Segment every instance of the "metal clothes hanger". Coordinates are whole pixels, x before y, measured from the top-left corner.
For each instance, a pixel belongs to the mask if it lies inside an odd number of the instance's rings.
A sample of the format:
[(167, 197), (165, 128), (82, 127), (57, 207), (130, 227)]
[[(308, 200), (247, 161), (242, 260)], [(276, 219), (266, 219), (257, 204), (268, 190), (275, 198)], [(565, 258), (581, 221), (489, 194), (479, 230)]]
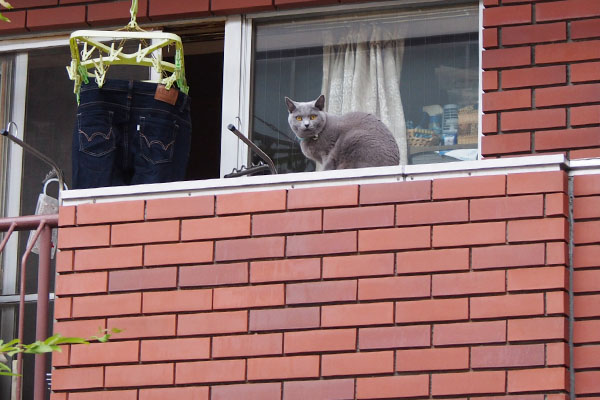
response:
[[(74, 81), (74, 92), (77, 96), (78, 104), (80, 88), (83, 83), (89, 83), (89, 78), (94, 78), (100, 88), (104, 83), (109, 65), (137, 65), (149, 67), (153, 67), (159, 77), (156, 82), (164, 85), (168, 91), (175, 83), (179, 90), (187, 94), (189, 90), (185, 77), (183, 45), (180, 37), (175, 34), (156, 31), (146, 31), (139, 27), (136, 20), (138, 5), (138, 0), (132, 0), (132, 5), (130, 10), (131, 20), (125, 27), (115, 31), (79, 30), (72, 33), (70, 37), (71, 63), (67, 68), (70, 79)], [(160, 49), (168, 46), (175, 46), (175, 52), (174, 63), (163, 61)], [(139, 40), (137, 51), (128, 53), (124, 49), (124, 43), (128, 40)], [(109, 45), (102, 42), (112, 41)]]

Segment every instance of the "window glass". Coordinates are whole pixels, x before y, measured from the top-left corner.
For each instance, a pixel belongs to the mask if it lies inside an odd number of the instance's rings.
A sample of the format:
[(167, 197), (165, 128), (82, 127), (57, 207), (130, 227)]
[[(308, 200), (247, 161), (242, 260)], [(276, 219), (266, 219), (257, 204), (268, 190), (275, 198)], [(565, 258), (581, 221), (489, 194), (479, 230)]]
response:
[(284, 102), (285, 95), (297, 101), (315, 100), (322, 93), (326, 99), (325, 111), (339, 115), (352, 111), (370, 112), (378, 116), (394, 134), (400, 147), (402, 163), (409, 164), (475, 159), (477, 155), (478, 63), (478, 9), (476, 5), (353, 13), (328, 17), (308, 17), (256, 23), (253, 69), (253, 89), (251, 130), (253, 141), (274, 159), (279, 172), (314, 171), (315, 164), (302, 155), (299, 144), (287, 122), (288, 112)]

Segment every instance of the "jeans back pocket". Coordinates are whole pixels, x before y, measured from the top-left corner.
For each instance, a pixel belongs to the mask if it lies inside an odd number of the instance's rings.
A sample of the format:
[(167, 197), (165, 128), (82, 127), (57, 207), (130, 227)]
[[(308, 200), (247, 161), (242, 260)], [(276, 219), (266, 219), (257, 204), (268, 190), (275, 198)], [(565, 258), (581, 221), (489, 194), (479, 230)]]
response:
[(115, 150), (116, 146), (116, 142), (112, 124), (114, 112), (110, 111), (93, 111), (91, 112), (83, 112), (77, 115), (79, 143), (79, 151), (97, 157), (101, 157)]
[(173, 158), (175, 143), (179, 127), (176, 121), (162, 118), (148, 116), (140, 118), (140, 122), (138, 126), (138, 130), (141, 155), (144, 159), (153, 164), (158, 164), (171, 162)]

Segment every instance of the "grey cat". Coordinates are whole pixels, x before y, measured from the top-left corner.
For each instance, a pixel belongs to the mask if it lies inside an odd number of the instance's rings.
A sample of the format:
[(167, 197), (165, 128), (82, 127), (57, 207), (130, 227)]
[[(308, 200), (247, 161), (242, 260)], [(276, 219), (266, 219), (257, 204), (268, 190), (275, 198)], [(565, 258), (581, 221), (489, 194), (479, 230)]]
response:
[(325, 96), (321, 94), (316, 100), (307, 102), (296, 102), (285, 96), (285, 101), (289, 112), (288, 121), (292, 130), (300, 140), (300, 146), (303, 153), (306, 157), (322, 165), (324, 170), (399, 165), (399, 153), (398, 146), (392, 134), (386, 126), (374, 115), (362, 112), (352, 112), (339, 116), (324, 112)]

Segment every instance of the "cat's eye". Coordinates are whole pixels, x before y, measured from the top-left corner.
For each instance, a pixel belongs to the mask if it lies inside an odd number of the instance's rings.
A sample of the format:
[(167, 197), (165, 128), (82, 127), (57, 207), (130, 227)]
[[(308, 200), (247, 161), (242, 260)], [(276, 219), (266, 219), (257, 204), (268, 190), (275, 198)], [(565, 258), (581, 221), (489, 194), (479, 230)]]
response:
[(313, 120), (314, 120), (318, 117), (315, 115), (310, 115), (310, 119)]
[(301, 116), (297, 116), (296, 119), (298, 121), (302, 121), (302, 117)]

